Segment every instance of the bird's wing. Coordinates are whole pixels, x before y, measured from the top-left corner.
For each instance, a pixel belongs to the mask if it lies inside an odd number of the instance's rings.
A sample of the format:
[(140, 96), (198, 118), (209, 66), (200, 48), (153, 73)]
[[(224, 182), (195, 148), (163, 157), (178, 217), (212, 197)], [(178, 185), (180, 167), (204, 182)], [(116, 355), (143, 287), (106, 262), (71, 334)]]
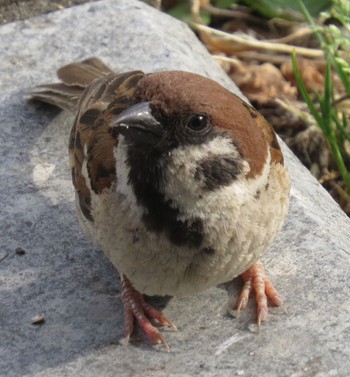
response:
[(92, 192), (99, 194), (106, 188), (110, 188), (116, 180), (116, 162), (113, 150), (118, 141), (116, 137), (111, 135), (109, 131), (109, 124), (113, 116), (135, 103), (135, 92), (138, 82), (145, 74), (140, 71), (133, 71), (119, 74), (115, 73), (97, 58), (91, 58), (81, 62), (69, 64), (59, 69), (57, 73), (62, 82), (60, 83), (42, 85), (35, 91), (31, 93), (31, 99), (49, 103), (75, 112), (75, 118), (70, 136), (69, 145), (70, 164), (73, 183), (77, 193), (82, 214), (89, 220), (93, 221), (90, 205)]

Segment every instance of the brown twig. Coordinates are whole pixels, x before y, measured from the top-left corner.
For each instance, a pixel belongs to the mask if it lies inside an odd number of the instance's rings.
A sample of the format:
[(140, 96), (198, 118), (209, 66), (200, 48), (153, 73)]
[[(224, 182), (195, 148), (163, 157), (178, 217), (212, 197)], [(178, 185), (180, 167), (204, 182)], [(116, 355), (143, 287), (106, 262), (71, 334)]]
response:
[(270, 39), (269, 41), (275, 43), (290, 43), (297, 39), (301, 38), (305, 38), (305, 37), (313, 34), (314, 33), (313, 30), (312, 31), (310, 27), (300, 27), (294, 32), (283, 37), (274, 39)]
[[(260, 41), (256, 39), (252, 38), (248, 38), (245, 36), (240, 36), (224, 32), (196, 23), (192, 25), (196, 29), (205, 36), (206, 36), (213, 41), (213, 39), (219, 40), (221, 44), (226, 43), (225, 50), (237, 51), (248, 50), (264, 50), (291, 54), (295, 51), (296, 54), (311, 58), (318, 58), (323, 57), (323, 51), (318, 49), (313, 49), (307, 48), (288, 45), (286, 44), (269, 42), (267, 41)], [(207, 37), (207, 42), (210, 43), (208, 39)]]
[(260, 24), (264, 22), (259, 18), (252, 15), (246, 12), (238, 10), (232, 9), (224, 9), (218, 8), (210, 4), (206, 4), (201, 6), (201, 9), (206, 11), (212, 15), (220, 17), (235, 18), (252, 22), (256, 24)]
[[(280, 64), (285, 63), (285, 62), (290, 60), (290, 57), (286, 55), (276, 55), (264, 53), (262, 53), (254, 51), (242, 51), (244, 52), (239, 52), (235, 53), (235, 57), (238, 58), (248, 60), (252, 60), (264, 62), (269, 62), (275, 64)], [(232, 57), (223, 56), (219, 55), (213, 55), (214, 58), (218, 60), (234, 64), (236, 63), (236, 59)]]
[(346, 94), (343, 95), (333, 101), (332, 105), (334, 106), (344, 101), (349, 99), (349, 96)]

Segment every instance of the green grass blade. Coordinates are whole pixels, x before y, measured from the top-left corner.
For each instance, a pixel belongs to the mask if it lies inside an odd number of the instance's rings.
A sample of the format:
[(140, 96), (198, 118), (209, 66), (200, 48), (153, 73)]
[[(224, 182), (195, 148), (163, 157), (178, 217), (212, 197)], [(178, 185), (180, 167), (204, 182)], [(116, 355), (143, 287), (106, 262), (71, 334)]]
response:
[(318, 30), (317, 26), (314, 21), (312, 17), (307, 9), (304, 4), (302, 0), (297, 0), (296, 3), (297, 3), (299, 8), (310, 26), (311, 26), (315, 33), (317, 39), (320, 45), (323, 46), (324, 44), (324, 40), (322, 35)]
[(310, 97), (304, 84), (297, 64), (297, 60), (295, 52), (293, 52), (292, 57), (292, 64), (294, 73), (298, 87), (312, 115), (321, 128), (322, 130), (323, 128), (323, 121), (318, 111), (312, 101), (311, 97)]
[(333, 105), (333, 89), (331, 77), (331, 69), (330, 64), (331, 63), (327, 62), (325, 74), (324, 90), (324, 94), (322, 104), (322, 113), (324, 126), (327, 131), (327, 134), (331, 137), (335, 138), (334, 131), (332, 125), (332, 121), (331, 116)]

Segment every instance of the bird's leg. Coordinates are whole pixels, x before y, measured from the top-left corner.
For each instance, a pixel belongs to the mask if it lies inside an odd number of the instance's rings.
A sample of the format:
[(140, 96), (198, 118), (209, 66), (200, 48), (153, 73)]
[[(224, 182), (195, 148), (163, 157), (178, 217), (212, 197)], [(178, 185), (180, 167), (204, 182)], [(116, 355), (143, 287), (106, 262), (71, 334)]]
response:
[(164, 344), (168, 351), (169, 348), (164, 338), (156, 327), (153, 326), (149, 319), (150, 318), (155, 320), (162, 326), (167, 326), (176, 330), (176, 328), (169, 319), (166, 318), (162, 312), (158, 311), (146, 302), (142, 294), (135, 289), (125, 275), (121, 275), (122, 287), (122, 299), (124, 310), (124, 319), (127, 343), (134, 330), (134, 320), (135, 320), (152, 343), (157, 344)]
[(266, 321), (268, 318), (268, 298), (274, 306), (283, 306), (283, 302), (275, 288), (265, 274), (265, 270), (263, 265), (259, 260), (241, 275), (244, 283), (241, 293), (237, 302), (237, 311), (238, 313), (247, 306), (250, 294), (254, 291), (255, 293), (257, 305), (257, 327), (260, 328), (262, 321)]

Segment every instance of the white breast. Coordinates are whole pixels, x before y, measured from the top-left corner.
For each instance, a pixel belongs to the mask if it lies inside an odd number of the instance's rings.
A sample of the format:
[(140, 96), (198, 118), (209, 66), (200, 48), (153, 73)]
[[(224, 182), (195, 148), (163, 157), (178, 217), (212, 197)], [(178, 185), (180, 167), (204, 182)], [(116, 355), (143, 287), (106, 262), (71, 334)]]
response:
[[(172, 200), (181, 211), (182, 218), (195, 217), (202, 219), (205, 233), (203, 244), (199, 249), (187, 247), (179, 247), (171, 243), (163, 233), (148, 232), (142, 221), (143, 208), (138, 205), (127, 180), (127, 166), (118, 167), (118, 185), (105, 191), (101, 195), (92, 197), (92, 210), (94, 221), (92, 238), (106, 254), (119, 271), (125, 274), (140, 292), (152, 295), (183, 295), (192, 294), (217, 284), (233, 279), (253, 264), (273, 240), (280, 229), (287, 212), (289, 191), (289, 179), (286, 169), (281, 165), (271, 165), (268, 161), (260, 178), (247, 179), (243, 176), (229, 185), (214, 191), (203, 190), (198, 182), (193, 179), (194, 167), (197, 157), (189, 158), (188, 152), (179, 148), (173, 152), (172, 161), (169, 165), (167, 174), (168, 184), (164, 191), (164, 195)], [(117, 151), (118, 162), (125, 160), (125, 151), (122, 146)], [(206, 153), (192, 148), (192, 153)], [(226, 148), (233, 148), (230, 143)]]

